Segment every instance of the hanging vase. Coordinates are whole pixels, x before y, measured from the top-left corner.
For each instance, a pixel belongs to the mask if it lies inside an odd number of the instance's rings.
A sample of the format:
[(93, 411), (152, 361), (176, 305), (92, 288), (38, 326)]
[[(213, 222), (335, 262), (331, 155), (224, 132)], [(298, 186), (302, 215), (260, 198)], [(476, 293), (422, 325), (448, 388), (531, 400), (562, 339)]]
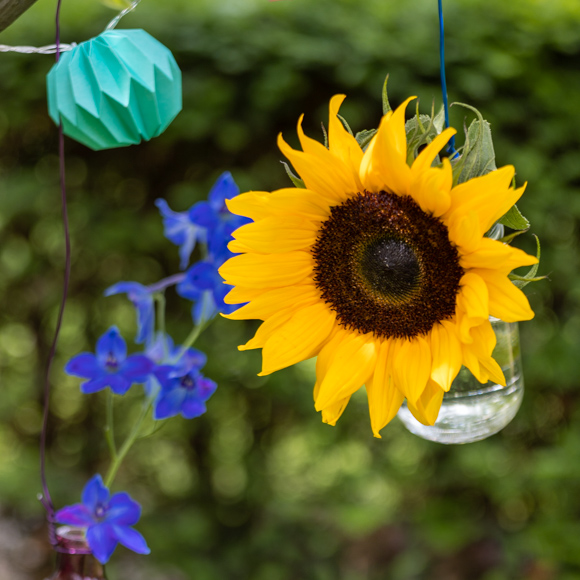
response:
[(415, 419), (404, 402), (397, 415), (408, 430), (422, 438), (444, 444), (458, 444), (474, 442), (484, 439), (500, 431), (514, 418), (521, 404), (524, 391), (524, 384), (521, 366), (519, 336), (517, 323), (506, 323), (501, 320), (490, 318), (497, 339), (497, 343), (492, 356), (500, 364), (506, 380), (506, 387), (490, 382), (483, 384), (479, 383), (469, 370), (463, 367), (448, 392), (444, 395), (442, 405), (437, 420), (433, 426), (425, 426)]
[(56, 531), (58, 543), (57, 548), (57, 560), (55, 573), (46, 580), (106, 580), (106, 576), (104, 566), (98, 562), (91, 552), (82, 529), (69, 526), (61, 526)]

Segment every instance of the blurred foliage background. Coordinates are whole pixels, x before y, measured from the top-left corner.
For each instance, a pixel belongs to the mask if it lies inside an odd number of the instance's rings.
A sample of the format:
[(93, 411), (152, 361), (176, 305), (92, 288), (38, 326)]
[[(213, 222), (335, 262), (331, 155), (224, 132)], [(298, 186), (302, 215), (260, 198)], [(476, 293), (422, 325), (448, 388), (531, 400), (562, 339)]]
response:
[[(537, 318), (520, 326), (527, 389), (523, 407), (511, 425), (488, 440), (464, 446), (444, 446), (417, 439), (394, 420), (379, 440), (372, 438), (363, 391), (334, 428), (322, 424), (312, 405), (313, 364), (309, 362), (259, 379), (260, 352), (239, 353), (235, 347), (248, 339), (256, 325), (218, 319), (198, 343), (210, 358), (205, 373), (220, 384), (206, 415), (196, 421), (171, 420), (158, 434), (139, 443), (117, 479), (117, 489), (127, 488), (145, 507), (140, 527), (152, 549), (150, 557), (135, 556), (120, 548), (109, 566), (110, 579), (145, 580), (338, 580), (543, 580), (580, 578), (580, 416), (579, 398), (580, 286), (578, 223), (580, 216), (580, 3), (576, 0), (447, 0), (446, 7), (449, 99), (477, 106), (493, 126), (498, 165), (515, 164), (519, 182), (530, 181), (520, 205), (543, 244), (541, 271), (552, 279), (527, 288)], [(106, 451), (102, 435), (103, 397), (80, 395), (77, 381), (61, 372), (65, 361), (80, 350), (92, 350), (97, 337), (116, 323), (129, 341), (136, 331), (133, 310), (123, 297), (103, 298), (103, 289), (122, 279), (149, 284), (178, 270), (177, 249), (164, 239), (154, 200), (163, 195), (174, 209), (183, 210), (204, 197), (218, 174), (229, 169), (242, 189), (271, 190), (288, 184), (275, 143), (279, 131), (295, 146), (295, 123), (303, 111), (307, 133), (318, 135), (332, 94), (348, 94), (342, 112), (356, 130), (376, 126), (381, 114), (380, 88), (388, 72), (393, 106), (410, 94), (419, 95), (424, 112), (439, 103), (436, 0), (393, 2), (378, 0), (146, 0), (121, 25), (146, 29), (173, 51), (184, 73), (184, 110), (164, 135), (140, 146), (97, 153), (67, 140), (67, 170), (74, 257), (72, 285), (53, 380), (48, 476), (57, 505), (76, 502), (87, 478), (106, 467)], [(50, 570), (52, 555), (46, 546), (39, 492), (38, 463), (42, 374), (55, 322), (62, 284), (63, 248), (58, 186), (57, 131), (46, 113), (45, 76), (53, 62), (51, 56), (0, 55), (0, 576), (9, 580), (37, 580)], [(62, 42), (79, 42), (100, 33), (115, 13), (96, 0), (65, 0), (62, 12)], [(41, 45), (53, 42), (54, 1), (42, 0), (0, 36), (0, 43)], [(169, 330), (181, 341), (191, 325), (188, 303), (169, 292)], [(461, 128), (467, 113), (456, 106), (451, 123)], [(527, 234), (515, 243), (533, 253), (534, 239)]]

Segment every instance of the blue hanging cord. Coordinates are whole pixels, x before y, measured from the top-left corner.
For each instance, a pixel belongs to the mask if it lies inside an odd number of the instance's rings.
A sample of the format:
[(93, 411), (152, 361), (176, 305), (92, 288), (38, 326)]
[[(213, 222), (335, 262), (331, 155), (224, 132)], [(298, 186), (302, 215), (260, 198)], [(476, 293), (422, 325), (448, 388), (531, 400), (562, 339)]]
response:
[[(438, 0), (439, 20), (440, 46), (440, 77), (443, 101), (446, 128), (450, 127), (449, 118), (449, 108), (445, 69), (445, 49), (444, 26), (442, 0)], [(449, 141), (444, 151), (452, 158), (456, 156), (457, 152), (455, 149), (455, 135)]]

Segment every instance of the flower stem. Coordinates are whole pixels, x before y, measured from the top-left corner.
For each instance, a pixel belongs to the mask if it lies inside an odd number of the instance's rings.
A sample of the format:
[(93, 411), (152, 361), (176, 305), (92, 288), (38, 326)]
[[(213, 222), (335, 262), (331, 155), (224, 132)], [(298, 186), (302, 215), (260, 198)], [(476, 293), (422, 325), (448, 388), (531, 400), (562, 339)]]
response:
[(110, 450), (111, 456), (112, 461), (116, 461), (118, 453), (116, 448), (114, 434), (114, 425), (113, 402), (113, 393), (110, 387), (107, 391), (107, 409), (106, 416), (105, 437)]
[(168, 277), (161, 280), (156, 283), (152, 284), (147, 287), (150, 293), (162, 292), (168, 287), (179, 283), (183, 281), (185, 277), (185, 273), (180, 273)]
[(150, 410), (152, 406), (152, 398), (149, 398), (143, 406), (142, 410), (133, 427), (119, 451), (113, 459), (105, 479), (104, 485), (109, 489), (124, 458), (138, 437), (143, 421)]
[(158, 329), (161, 334), (162, 338), (163, 352), (163, 359), (165, 360), (168, 355), (168, 349), (165, 330), (165, 315), (166, 301), (163, 292), (157, 292), (155, 295), (155, 299), (157, 303), (157, 321)]
[(195, 342), (201, 333), (208, 325), (209, 321), (205, 321), (193, 327), (192, 331), (190, 333), (184, 342), (177, 356), (175, 357), (174, 362), (180, 359), (185, 353)]

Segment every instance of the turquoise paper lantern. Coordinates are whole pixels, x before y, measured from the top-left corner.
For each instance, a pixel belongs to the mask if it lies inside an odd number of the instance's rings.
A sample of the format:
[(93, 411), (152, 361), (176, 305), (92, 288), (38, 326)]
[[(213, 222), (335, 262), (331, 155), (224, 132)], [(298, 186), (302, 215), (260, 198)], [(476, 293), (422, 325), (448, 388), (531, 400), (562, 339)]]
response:
[(49, 114), (58, 126), (62, 122), (63, 132), (68, 136), (95, 150), (127, 146), (158, 136), (166, 129), (182, 108), (182, 93), (181, 72), (170, 50), (142, 29), (109, 30), (61, 55), (59, 62), (53, 66), (47, 77)]

